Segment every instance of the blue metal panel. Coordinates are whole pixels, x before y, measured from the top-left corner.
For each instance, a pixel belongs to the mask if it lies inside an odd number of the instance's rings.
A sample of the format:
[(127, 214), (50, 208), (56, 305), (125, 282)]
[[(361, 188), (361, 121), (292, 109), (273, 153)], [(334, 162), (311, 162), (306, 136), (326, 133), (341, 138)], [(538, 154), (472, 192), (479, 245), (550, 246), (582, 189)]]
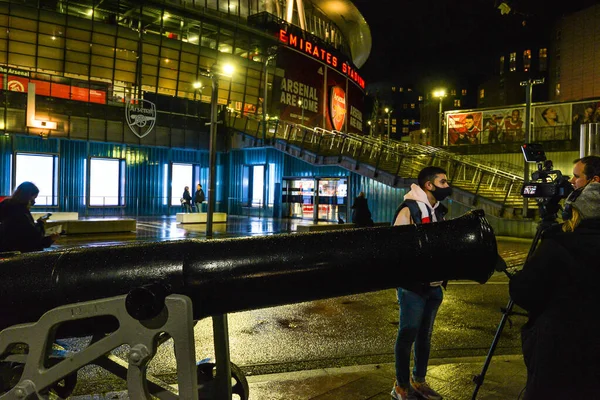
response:
[(12, 192), (12, 188), (10, 187), (11, 171), (12, 171), (11, 167), (12, 141), (12, 136), (0, 135), (0, 196), (9, 196)]
[(397, 207), (403, 200), (404, 195), (410, 190), (410, 187), (404, 188), (395, 188), (369, 178), (353, 173), (351, 175), (351, 190), (352, 196), (350, 205), (359, 192), (364, 191), (368, 202), (369, 208), (372, 214), (372, 219), (376, 222), (391, 222), (395, 211)]

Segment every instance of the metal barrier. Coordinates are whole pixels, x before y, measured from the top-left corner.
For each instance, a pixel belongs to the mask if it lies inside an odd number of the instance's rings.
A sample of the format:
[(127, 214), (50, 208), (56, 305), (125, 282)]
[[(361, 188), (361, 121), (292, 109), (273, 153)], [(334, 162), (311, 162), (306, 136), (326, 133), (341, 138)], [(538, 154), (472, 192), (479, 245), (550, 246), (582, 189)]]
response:
[[(151, 399), (150, 394), (165, 399), (232, 398), (231, 375), (226, 324), (222, 317), (228, 313), (398, 287), (417, 282), (464, 279), (484, 283), (488, 280), (499, 260), (494, 232), (481, 210), (473, 210), (456, 219), (433, 224), (352, 229), (340, 231), (286, 234), (248, 238), (236, 238), (205, 241), (185, 240), (181, 241), (81, 248), (27, 254), (0, 259), (3, 276), (0, 298), (0, 360), (13, 376), (0, 399), (44, 398), (48, 391), (68, 396), (79, 368), (94, 363), (126, 379), (130, 398)], [(211, 316), (220, 322), (221, 330), (215, 332), (215, 348), (219, 341), (221, 350), (217, 350), (217, 377), (213, 386), (197, 383), (203, 370), (196, 366), (193, 327), (194, 321)], [(173, 337), (178, 371), (178, 394), (146, 376), (146, 368), (164, 335)], [(57, 338), (79, 337), (93, 334), (94, 339), (89, 346), (67, 358), (68, 362), (50, 358), (50, 344)], [(109, 352), (124, 344), (131, 346), (126, 365), (110, 357)], [(19, 344), (27, 346), (28, 352), (22, 355), (13, 351)]]

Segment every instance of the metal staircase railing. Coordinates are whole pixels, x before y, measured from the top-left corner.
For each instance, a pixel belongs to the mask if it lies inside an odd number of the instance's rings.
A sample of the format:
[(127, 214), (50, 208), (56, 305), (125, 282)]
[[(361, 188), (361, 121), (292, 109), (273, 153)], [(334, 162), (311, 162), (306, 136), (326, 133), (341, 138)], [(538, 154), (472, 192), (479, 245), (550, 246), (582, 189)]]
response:
[(521, 195), (523, 176), (517, 173), (518, 167), (504, 163), (488, 162), (462, 155), (458, 155), (440, 148), (391, 140), (382, 140), (368, 136), (310, 127), (279, 120), (262, 120), (230, 114), (227, 124), (229, 129), (255, 139), (254, 145), (273, 146), (285, 152), (307, 159), (309, 154), (321, 163), (326, 159), (329, 164), (334, 163), (342, 164), (342, 158), (354, 164), (354, 172), (361, 173), (360, 166), (364, 165), (375, 169), (375, 178), (392, 175), (394, 185), (400, 181), (395, 178), (416, 178), (421, 168), (427, 165), (434, 165), (442, 167), (447, 170), (453, 186), (470, 194), (471, 202), (485, 201), (495, 207), (497, 215), (502, 216), (508, 211), (516, 216), (523, 207), (523, 199)]

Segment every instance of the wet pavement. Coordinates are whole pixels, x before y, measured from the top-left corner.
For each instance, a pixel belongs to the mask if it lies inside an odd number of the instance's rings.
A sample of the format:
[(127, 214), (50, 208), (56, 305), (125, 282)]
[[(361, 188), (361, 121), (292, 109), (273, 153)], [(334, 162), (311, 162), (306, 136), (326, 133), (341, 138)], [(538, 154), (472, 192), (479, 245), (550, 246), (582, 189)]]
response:
[[(269, 368), (260, 368), (254, 373), (247, 375), (251, 400), (300, 399), (389, 399), (393, 381), (394, 367), (392, 362), (359, 362), (355, 364), (332, 368), (319, 368), (312, 364), (305, 369), (279, 373), (268, 373)], [(161, 218), (138, 218), (137, 232), (113, 235), (80, 235), (61, 238), (53, 248), (87, 245), (106, 245), (134, 241), (178, 240), (192, 238), (205, 239), (205, 224), (178, 224), (174, 216)], [(431, 359), (428, 374), (428, 382), (448, 400), (474, 399), (473, 394), (477, 387), (473, 380), (474, 376), (480, 374), (486, 362), (486, 355), (456, 357), (448, 355)], [(521, 355), (494, 354), (484, 377), (483, 384), (479, 387), (476, 399), (495, 400), (520, 399), (525, 382), (526, 374)], [(282, 220), (230, 217), (227, 224), (217, 224), (213, 226), (214, 238), (291, 233), (295, 232), (297, 225), (310, 222), (299, 220)], [(498, 249), (510, 268), (519, 269), (531, 245), (531, 240), (501, 237), (498, 240)], [(70, 397), (77, 400), (128, 399), (126, 391), (90, 393)], [(506, 278), (497, 272), (490, 280), (490, 284), (505, 284)]]

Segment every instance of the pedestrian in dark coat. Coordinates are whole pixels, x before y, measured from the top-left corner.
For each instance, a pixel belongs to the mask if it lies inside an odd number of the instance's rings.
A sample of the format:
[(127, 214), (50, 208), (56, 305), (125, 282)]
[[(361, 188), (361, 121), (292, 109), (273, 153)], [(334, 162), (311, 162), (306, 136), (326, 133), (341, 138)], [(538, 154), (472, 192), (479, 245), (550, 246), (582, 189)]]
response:
[(597, 385), (600, 380), (600, 292), (598, 285), (600, 281), (600, 259), (598, 251), (600, 243), (600, 183), (593, 182), (582, 188), (576, 200), (569, 202), (572, 210), (572, 217), (563, 224), (553, 226), (543, 233), (539, 244), (520, 272), (511, 278), (508, 287), (513, 302), (528, 312), (529, 319), (522, 329), (522, 344), (524, 359), (527, 369), (527, 383), (524, 400), (549, 399), (568, 399), (599, 398)]
[(359, 227), (367, 227), (374, 226), (374, 223), (372, 219), (371, 213), (369, 209), (367, 200), (364, 192), (360, 192), (358, 196), (355, 199), (353, 204), (351, 208), (353, 209), (352, 216), (352, 222), (356, 224)]
[(184, 191), (182, 195), (181, 202), (183, 209), (183, 211), (187, 213), (191, 213), (192, 211), (192, 204), (191, 206), (192, 198), (190, 192), (189, 186), (185, 186)]
[(59, 234), (45, 236), (44, 221), (42, 218), (35, 222), (30, 211), (30, 207), (34, 204), (39, 192), (37, 186), (31, 182), (24, 182), (17, 187), (12, 196), (3, 200), (0, 204), (0, 251), (16, 251), (25, 252), (40, 251), (52, 245), (54, 241), (58, 239)]

